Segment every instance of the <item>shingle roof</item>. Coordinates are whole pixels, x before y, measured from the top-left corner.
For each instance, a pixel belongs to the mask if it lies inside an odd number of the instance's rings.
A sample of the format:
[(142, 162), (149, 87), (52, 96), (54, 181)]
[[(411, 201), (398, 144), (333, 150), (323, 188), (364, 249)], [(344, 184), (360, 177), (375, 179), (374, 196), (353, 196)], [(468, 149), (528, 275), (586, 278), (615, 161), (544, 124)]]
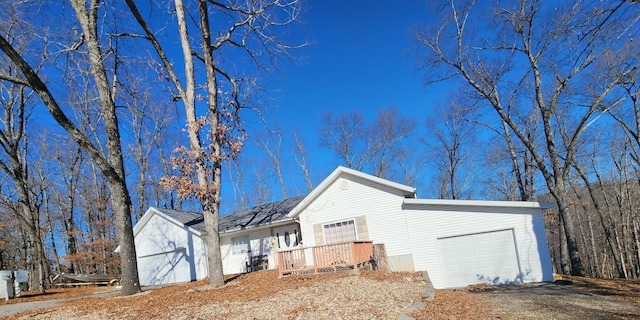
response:
[(169, 209), (155, 208), (159, 211), (172, 218), (185, 225), (193, 228), (201, 232), (205, 232), (204, 222), (202, 213), (182, 211), (175, 210)]
[[(233, 231), (253, 228), (270, 224), (283, 220), (289, 219), (287, 216), (290, 211), (303, 200), (305, 196), (295, 197), (234, 212), (230, 214), (220, 217), (219, 226), (219, 230), (220, 234)], [(204, 233), (205, 229), (203, 215), (200, 213), (157, 208), (157, 210), (185, 225)]]

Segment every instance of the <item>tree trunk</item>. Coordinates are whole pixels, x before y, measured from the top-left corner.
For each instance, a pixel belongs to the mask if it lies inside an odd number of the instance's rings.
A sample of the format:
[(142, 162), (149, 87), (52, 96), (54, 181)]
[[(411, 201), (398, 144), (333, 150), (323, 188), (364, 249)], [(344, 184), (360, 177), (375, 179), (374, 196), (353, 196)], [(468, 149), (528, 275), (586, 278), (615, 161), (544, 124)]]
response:
[[(198, 180), (201, 190), (207, 190), (208, 194), (201, 198), (205, 216), (205, 229), (207, 232), (207, 245), (208, 255), (210, 284), (214, 287), (221, 287), (224, 283), (222, 260), (220, 249), (219, 228), (218, 224), (219, 220), (220, 199), (222, 172), (222, 157), (221, 150), (223, 137), (219, 133), (219, 118), (218, 85), (215, 72), (215, 67), (211, 45), (210, 31), (207, 4), (207, 0), (199, 0), (199, 8), (202, 39), (203, 53), (207, 78), (207, 93), (208, 115), (210, 129), (212, 152), (209, 160), (211, 163), (213, 176), (211, 183), (205, 176), (201, 176), (200, 173), (208, 171), (203, 168), (199, 172)], [(213, 187), (209, 187), (210, 182)], [(205, 164), (197, 162), (197, 164)]]
[[(596, 210), (599, 216), (599, 221), (604, 231), (611, 254), (613, 258), (613, 262), (619, 277), (624, 274), (624, 268), (620, 253), (617, 248), (616, 243), (617, 235), (617, 231), (615, 224), (611, 218), (611, 204), (601, 177), (599, 171), (594, 164), (594, 172), (596, 176), (599, 189), (602, 194), (606, 210), (608, 214), (608, 220), (605, 216), (604, 208), (599, 205), (599, 201), (595, 200), (595, 191), (592, 195), (595, 205), (597, 204)], [(591, 184), (587, 184), (588, 189)]]
[(26, 224), (26, 233), (28, 241), (28, 249), (29, 255), (32, 260), (30, 264), (32, 272), (31, 287), (36, 288), (43, 294), (48, 288), (48, 269), (47, 260), (45, 254), (39, 226), (39, 219), (33, 216), (34, 214), (32, 210), (27, 205), (23, 203), (20, 209), (23, 213), (23, 218)]
[(89, 50), (89, 56), (91, 64), (91, 73), (95, 81), (99, 96), (100, 105), (104, 121), (107, 140), (107, 162), (111, 170), (101, 169), (108, 181), (111, 192), (111, 206), (116, 218), (116, 226), (120, 248), (122, 280), (122, 294), (126, 296), (140, 292), (134, 239), (132, 230), (131, 209), (132, 205), (126, 183), (124, 165), (116, 108), (111, 92), (111, 87), (107, 79), (106, 69), (101, 51), (97, 29), (98, 25), (98, 2), (94, 3), (87, 9), (85, 1), (74, 0), (71, 1), (83, 31), (85, 41)]
[(60, 266), (59, 261), (60, 261), (56, 246), (56, 242), (53, 231), (54, 227), (51, 220), (50, 214), (50, 210), (47, 208), (45, 208), (46, 212), (46, 218), (47, 222), (49, 239), (50, 239), (53, 256), (53, 260), (54, 268), (57, 272), (61, 272), (60, 270)]
[[(583, 246), (588, 246), (589, 244), (587, 241), (586, 235), (584, 229), (583, 223), (580, 218), (580, 214), (575, 211), (572, 213), (575, 214), (575, 219), (579, 230), (579, 234), (581, 242), (585, 245)], [(590, 260), (588, 255), (586, 255), (584, 260), (583, 262), (593, 271), (592, 263)], [(592, 273), (591, 271), (590, 276), (594, 277), (593, 272)]]
[(386, 273), (391, 272), (388, 262), (385, 245), (383, 244), (373, 244), (373, 269), (381, 272)]
[(565, 199), (557, 201), (557, 203), (564, 227), (568, 253), (568, 257), (564, 256), (567, 254), (563, 252), (562, 259), (566, 266), (567, 259), (570, 262), (570, 275), (584, 276), (584, 269), (581, 261), (578, 243), (576, 236), (577, 232), (575, 232), (573, 215), (568, 209)]
[(586, 255), (590, 271), (590, 276), (595, 277), (600, 277), (599, 267), (598, 248), (598, 244), (596, 243), (594, 231), (593, 226), (591, 219), (591, 213), (587, 204), (583, 200), (582, 196), (580, 196), (579, 191), (574, 188), (573, 189), (577, 198), (577, 201), (581, 206), (584, 213), (587, 225), (587, 231), (589, 237), (587, 241), (582, 224), (580, 224), (581, 228), (581, 233), (583, 233), (583, 242), (585, 246), (591, 249), (591, 256)]
[(120, 248), (122, 291), (122, 295), (130, 295), (140, 292), (135, 246), (134, 242), (132, 221), (130, 215), (130, 210), (131, 204), (128, 192), (124, 184), (114, 184), (111, 186), (112, 210), (114, 211), (116, 219), (116, 227)]

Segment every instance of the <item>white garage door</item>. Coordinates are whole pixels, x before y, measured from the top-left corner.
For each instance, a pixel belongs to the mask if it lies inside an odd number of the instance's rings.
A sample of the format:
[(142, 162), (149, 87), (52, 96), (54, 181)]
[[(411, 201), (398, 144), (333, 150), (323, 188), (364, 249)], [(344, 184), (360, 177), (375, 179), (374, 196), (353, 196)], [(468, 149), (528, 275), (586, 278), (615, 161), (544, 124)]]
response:
[(446, 287), (451, 288), (462, 287), (472, 284), (482, 283), (499, 284), (521, 282), (521, 276), (512, 229), (490, 232), (458, 236), (438, 239), (438, 244), (444, 275)]
[(152, 285), (165, 284), (177, 282), (187, 282), (191, 280), (191, 275), (190, 266), (186, 258), (186, 252), (183, 247), (174, 251), (140, 257), (138, 259), (139, 280), (141, 285), (145, 286)]

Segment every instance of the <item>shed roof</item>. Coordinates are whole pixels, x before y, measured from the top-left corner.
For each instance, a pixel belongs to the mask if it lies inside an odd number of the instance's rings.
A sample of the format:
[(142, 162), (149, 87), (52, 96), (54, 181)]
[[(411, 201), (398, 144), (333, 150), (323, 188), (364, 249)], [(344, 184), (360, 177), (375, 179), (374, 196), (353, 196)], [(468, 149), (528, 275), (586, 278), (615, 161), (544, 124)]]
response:
[[(219, 224), (219, 232), (221, 234), (275, 224), (275, 223), (290, 221), (293, 220), (286, 215), (301, 201), (306, 197), (304, 196), (299, 196), (238, 211), (220, 217)], [(182, 211), (168, 209), (154, 208), (159, 212), (181, 223), (202, 233), (205, 233), (204, 218), (201, 213)]]

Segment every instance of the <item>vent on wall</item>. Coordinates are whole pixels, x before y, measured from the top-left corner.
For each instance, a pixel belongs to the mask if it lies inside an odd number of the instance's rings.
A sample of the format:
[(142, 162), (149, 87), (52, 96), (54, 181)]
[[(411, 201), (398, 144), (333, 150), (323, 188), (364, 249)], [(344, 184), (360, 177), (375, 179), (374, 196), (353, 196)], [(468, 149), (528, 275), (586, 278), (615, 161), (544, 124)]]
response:
[(341, 181), (340, 185), (340, 189), (345, 190), (347, 190), (349, 188), (349, 184), (348, 181), (344, 180), (342, 181)]

